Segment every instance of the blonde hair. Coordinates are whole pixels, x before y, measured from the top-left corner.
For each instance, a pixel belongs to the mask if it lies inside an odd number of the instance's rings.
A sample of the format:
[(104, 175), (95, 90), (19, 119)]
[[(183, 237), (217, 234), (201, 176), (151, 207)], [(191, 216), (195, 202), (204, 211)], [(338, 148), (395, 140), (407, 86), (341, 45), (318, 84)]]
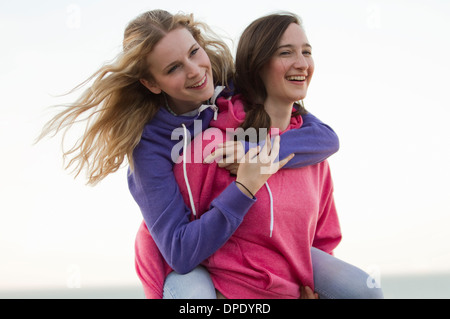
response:
[(109, 174), (115, 172), (120, 168), (126, 157), (131, 169), (133, 169), (133, 151), (139, 142), (145, 125), (154, 117), (162, 103), (162, 95), (154, 95), (140, 83), (140, 79), (152, 80), (146, 58), (156, 44), (170, 31), (182, 27), (190, 31), (194, 38), (210, 57), (215, 85), (225, 85), (227, 80), (232, 77), (234, 70), (233, 58), (227, 45), (216, 36), (207, 25), (194, 21), (193, 15), (179, 14), (173, 15), (163, 10), (154, 10), (142, 14), (129, 23), (124, 32), (123, 51), (114, 62), (105, 65), (85, 81), (74, 89), (75, 90), (93, 81), (92, 85), (83, 93), (79, 99), (52, 118), (45, 126), (38, 140), (52, 132), (57, 133), (63, 130), (63, 141), (67, 132), (75, 122), (86, 121), (85, 134), (67, 151), (63, 150), (63, 158), (71, 157), (65, 169), (74, 166), (75, 178), (83, 169), (87, 170), (89, 184), (96, 184)]

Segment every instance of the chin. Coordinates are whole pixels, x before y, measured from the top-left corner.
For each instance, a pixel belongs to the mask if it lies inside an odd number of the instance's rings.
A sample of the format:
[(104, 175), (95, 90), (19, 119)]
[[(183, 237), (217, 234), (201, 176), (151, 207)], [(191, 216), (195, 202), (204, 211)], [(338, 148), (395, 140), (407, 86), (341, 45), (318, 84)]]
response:
[(301, 94), (297, 94), (296, 97), (296, 101), (297, 101), (305, 99), (307, 95), (306, 92), (302, 92)]
[(292, 97), (292, 100), (296, 102), (302, 100), (307, 96), (303, 94), (301, 95), (297, 95)]

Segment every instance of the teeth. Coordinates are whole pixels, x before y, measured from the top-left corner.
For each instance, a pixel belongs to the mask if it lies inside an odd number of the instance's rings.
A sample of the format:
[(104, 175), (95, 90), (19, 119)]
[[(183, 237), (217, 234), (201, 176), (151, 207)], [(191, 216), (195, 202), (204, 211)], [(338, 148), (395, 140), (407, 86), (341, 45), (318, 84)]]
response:
[(202, 86), (204, 84), (206, 80), (206, 76), (205, 76), (202, 81), (197, 84), (193, 86), (190, 87), (193, 88), (194, 88)]
[(293, 81), (303, 81), (307, 78), (304, 76), (290, 76), (286, 78), (288, 79), (286, 80)]

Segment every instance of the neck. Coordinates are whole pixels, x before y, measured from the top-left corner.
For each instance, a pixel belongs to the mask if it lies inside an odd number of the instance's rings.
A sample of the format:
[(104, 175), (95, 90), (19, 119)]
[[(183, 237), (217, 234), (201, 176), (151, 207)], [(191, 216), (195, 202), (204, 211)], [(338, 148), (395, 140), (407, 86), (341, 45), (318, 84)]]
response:
[(181, 115), (198, 109), (202, 104), (203, 103), (196, 103), (198, 104), (193, 103), (189, 104), (190, 103), (186, 103), (180, 104), (183, 106), (179, 106), (170, 98), (168, 98), (165, 94), (164, 96), (166, 107), (169, 111), (171, 113), (174, 115)]
[(289, 102), (274, 101), (269, 98), (268, 97), (264, 103), (265, 109), (269, 116), (270, 116), (273, 128), (278, 128), (281, 132), (287, 129), (287, 128), (290, 123), (292, 112), (293, 103)]
[(201, 106), (203, 104), (199, 104), (197, 105), (192, 105), (188, 107), (177, 108), (176, 106), (174, 107), (169, 106), (167, 107), (170, 113), (177, 115), (181, 115), (192, 112), (198, 110)]

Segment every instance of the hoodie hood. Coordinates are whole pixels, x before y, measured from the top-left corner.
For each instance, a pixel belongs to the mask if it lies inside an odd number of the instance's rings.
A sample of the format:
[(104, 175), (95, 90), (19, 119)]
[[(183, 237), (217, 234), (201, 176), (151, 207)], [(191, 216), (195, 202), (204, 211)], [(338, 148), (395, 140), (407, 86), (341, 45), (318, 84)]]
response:
[[(237, 128), (244, 122), (246, 114), (244, 108), (244, 103), (241, 95), (237, 95), (231, 98), (218, 97), (216, 104), (219, 108), (219, 112), (217, 120), (212, 120), (209, 126), (218, 128), (224, 131), (231, 128)], [(282, 132), (280, 134), (292, 129), (296, 129), (302, 126), (303, 121), (301, 116), (295, 116), (291, 118), (290, 123), (286, 129)], [(292, 111), (295, 111), (294, 107)]]
[(174, 115), (165, 107), (161, 106), (149, 124), (145, 126), (142, 136), (151, 140), (154, 136), (163, 137), (170, 139), (172, 133), (176, 128), (187, 127), (191, 130), (193, 129), (195, 121), (201, 121), (202, 125), (202, 132), (209, 126), (211, 119), (217, 119), (218, 108), (215, 103), (218, 96), (226, 96), (226, 92), (223, 94), (224, 88), (222, 85), (215, 88), (213, 97), (208, 102), (208, 104), (204, 104), (199, 107), (197, 111), (188, 114)]

